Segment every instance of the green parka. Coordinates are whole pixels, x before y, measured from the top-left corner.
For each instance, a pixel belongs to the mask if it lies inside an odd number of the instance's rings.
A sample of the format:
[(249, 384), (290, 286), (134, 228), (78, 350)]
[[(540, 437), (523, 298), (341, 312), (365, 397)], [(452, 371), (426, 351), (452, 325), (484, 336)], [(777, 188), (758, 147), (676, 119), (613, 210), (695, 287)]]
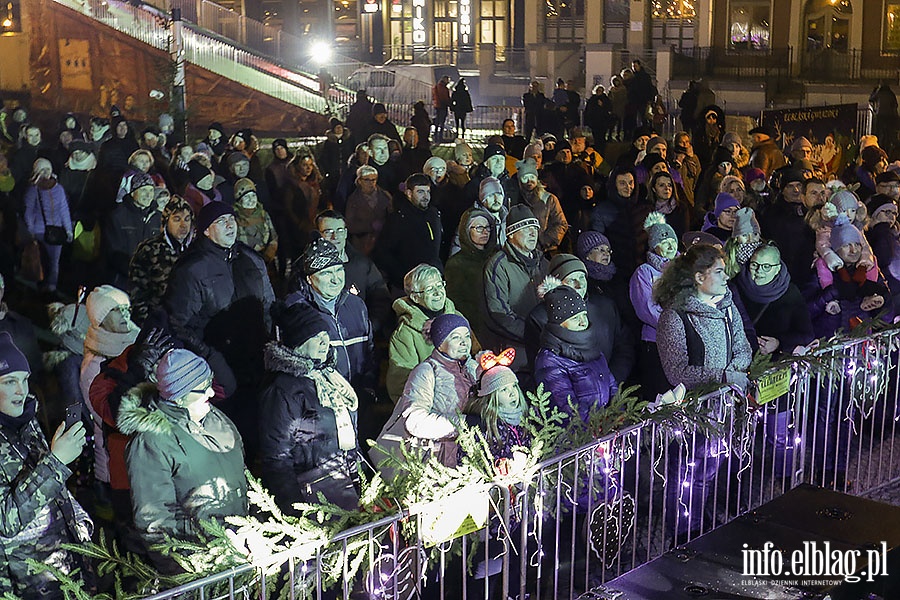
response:
[(244, 468), (242, 439), (235, 426), (221, 411), (213, 407), (199, 425), (191, 420), (186, 409), (158, 399), (155, 387), (149, 384), (140, 384), (123, 396), (118, 413), (118, 425), (121, 433), (134, 436), (126, 449), (126, 461), (131, 488), (135, 525), (147, 545), (159, 543), (165, 534), (182, 539), (194, 538), (200, 521), (236, 515), (245, 516), (248, 510), (247, 483)]

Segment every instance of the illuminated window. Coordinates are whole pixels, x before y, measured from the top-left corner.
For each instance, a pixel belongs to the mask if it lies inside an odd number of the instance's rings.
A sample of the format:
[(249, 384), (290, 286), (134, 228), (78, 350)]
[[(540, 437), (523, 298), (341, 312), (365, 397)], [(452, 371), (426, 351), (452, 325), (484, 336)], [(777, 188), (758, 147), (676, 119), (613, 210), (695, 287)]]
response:
[(729, 33), (729, 44), (732, 49), (739, 50), (747, 50), (768, 51), (770, 46), (771, 25), (770, 4), (769, 0), (744, 0), (731, 3)]
[(653, 0), (652, 5), (652, 15), (654, 19), (693, 19), (695, 15), (694, 0)]
[(883, 49), (886, 51), (895, 52), (900, 51), (900, 3), (888, 3), (886, 6), (886, 13), (884, 25), (884, 36)]
[(544, 42), (582, 43), (585, 34), (584, 27), (584, 0), (545, 0)]
[(11, 0), (0, 1), (0, 34), (4, 33), (21, 32), (21, 21), (18, 3)]

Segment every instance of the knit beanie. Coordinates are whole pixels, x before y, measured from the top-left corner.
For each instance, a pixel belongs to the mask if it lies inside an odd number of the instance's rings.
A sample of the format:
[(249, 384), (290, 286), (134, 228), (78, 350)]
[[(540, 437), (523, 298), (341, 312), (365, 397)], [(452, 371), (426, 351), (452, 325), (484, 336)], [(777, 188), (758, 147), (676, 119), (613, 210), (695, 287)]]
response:
[(754, 232), (758, 234), (762, 231), (752, 209), (748, 207), (744, 207), (739, 209), (736, 214), (736, 219), (730, 236), (735, 237), (742, 235), (749, 234)]
[(840, 213), (832, 226), (830, 243), (832, 250), (836, 250), (845, 245), (855, 243), (862, 243), (862, 235), (858, 228), (851, 223), (846, 215)]
[(70, 155), (75, 152), (79, 151), (91, 154), (94, 154), (95, 152), (93, 145), (85, 140), (79, 140), (77, 139), (72, 141), (69, 145), (68, 150)]
[(571, 254), (560, 253), (554, 256), (549, 263), (548, 274), (562, 281), (570, 274), (576, 272), (582, 272), (586, 273), (586, 268), (583, 262), (577, 257)]
[(665, 163), (666, 161), (660, 154), (652, 153), (647, 153), (640, 163), (649, 172), (651, 168), (657, 164), (661, 163)]
[(667, 146), (667, 141), (662, 137), (657, 135), (650, 138), (647, 143), (645, 147), (648, 151), (655, 146), (662, 144), (663, 146)]
[(511, 385), (515, 385), (519, 383), (516, 375), (509, 367), (497, 364), (486, 370), (482, 371), (477, 383), (476, 395), (479, 397), (486, 397), (497, 391)]
[(683, 234), (681, 240), (683, 246), (687, 249), (696, 244), (703, 244), (715, 246), (723, 246), (722, 240), (721, 240), (714, 235), (704, 231), (688, 231)]
[(109, 313), (116, 308), (120, 306), (130, 306), (130, 297), (123, 291), (110, 285), (105, 284), (95, 288), (88, 296), (86, 302), (87, 315), (92, 326), (99, 327)]
[[(86, 309), (84, 305), (53, 303), (47, 307), (51, 321), (51, 331), (58, 336), (63, 347), (74, 354), (80, 355), (84, 354), (84, 342), (90, 323)], [(78, 310), (76, 315), (76, 306)]]
[(716, 196), (715, 203), (714, 213), (717, 219), (726, 209), (733, 207), (740, 207), (740, 204), (735, 197), (726, 192), (721, 192)]
[(520, 181), (526, 175), (532, 175), (536, 177), (538, 176), (537, 168), (537, 164), (534, 158), (528, 158), (516, 162), (516, 169)]
[(887, 160), (887, 156), (884, 150), (877, 146), (868, 146), (860, 151), (860, 157), (864, 166), (869, 170), (874, 170), (874, 168), (881, 160)]
[(139, 172), (132, 176), (129, 187), (129, 194), (133, 194), (138, 189), (142, 187), (156, 187), (153, 178), (147, 174)]
[(374, 103), (372, 111), (373, 116), (381, 114), (386, 114), (387, 112), (385, 105), (382, 103)]
[(566, 149), (571, 150), (571, 145), (569, 141), (565, 139), (558, 141), (553, 151), (557, 153)]
[(217, 219), (225, 215), (235, 215), (233, 208), (225, 202), (217, 201), (212, 201), (203, 206), (197, 215), (196, 224), (196, 230), (201, 233), (205, 232)]
[(195, 186), (205, 177), (211, 174), (211, 170), (196, 160), (190, 160), (187, 164), (188, 175), (191, 182)]
[(847, 189), (841, 189), (830, 195), (828, 202), (835, 206), (839, 213), (856, 208), (859, 206), (859, 198), (855, 193)]
[(336, 265), (342, 265), (344, 264), (335, 246), (323, 238), (319, 237), (308, 244), (300, 258), (303, 270), (306, 275), (311, 275), (318, 272)]
[(875, 184), (896, 182), (900, 182), (900, 174), (892, 168), (889, 168), (875, 177)]
[(790, 151), (793, 152), (802, 148), (806, 148), (812, 150), (813, 146), (809, 140), (803, 136), (798, 137), (800, 138), (795, 139), (790, 148)]
[(505, 192), (500, 181), (496, 177), (489, 176), (482, 180), (479, 186), (479, 201), (483, 202), (486, 197), (492, 194), (497, 193), (505, 196)]
[(273, 309), (274, 321), (279, 330), (281, 343), (291, 348), (296, 348), (320, 333), (328, 331), (328, 325), (319, 312), (299, 303), (288, 306), (277, 304)]
[(611, 248), (610, 240), (603, 234), (596, 231), (586, 230), (579, 235), (576, 244), (576, 254), (583, 261), (592, 250), (600, 246), (605, 245)]
[(234, 185), (234, 197), (236, 201), (240, 201), (242, 197), (251, 192), (256, 192), (256, 186), (254, 182), (247, 178), (241, 178), (236, 181)]
[(746, 170), (744, 174), (744, 180), (748, 187), (750, 183), (758, 179), (766, 180), (766, 175), (764, 171), (758, 168), (753, 167)]
[(225, 132), (223, 127), (221, 123), (217, 122), (211, 122), (207, 128), (209, 130), (215, 130), (217, 131), (224, 136)]
[(447, 165), (446, 161), (442, 158), (437, 156), (431, 156), (424, 164), (423, 169), (423, 173), (430, 177), (432, 175), (434, 168), (443, 168), (446, 174)]
[(543, 150), (543, 143), (539, 140), (538, 140), (526, 146), (522, 156), (527, 157), (532, 157), (537, 154), (542, 154)]
[(242, 152), (238, 152), (236, 151), (229, 154), (226, 160), (226, 164), (229, 169), (231, 169), (237, 164), (243, 162), (249, 163), (250, 159)]
[(49, 169), (52, 173), (53, 169), (53, 165), (48, 159), (44, 158), (37, 158), (33, 164), (33, 176), (36, 176), (43, 170)]
[(788, 184), (799, 182), (801, 183), (805, 181), (805, 178), (800, 170), (795, 168), (789, 168), (782, 172), (781, 183), (781, 189), (784, 190)]
[(27, 359), (22, 352), (18, 349), (9, 333), (4, 331), (0, 333), (0, 377), (7, 375), (14, 372), (31, 372)]
[(873, 220), (879, 213), (892, 208), (897, 210), (897, 206), (889, 196), (882, 194), (875, 194), (869, 198), (867, 205), (868, 213)]
[(578, 314), (587, 310), (586, 302), (577, 291), (570, 287), (562, 284), (560, 279), (552, 275), (548, 275), (538, 287), (538, 294), (544, 302), (548, 316), (548, 323), (558, 325)]
[(742, 141), (739, 135), (733, 132), (729, 132), (724, 134), (720, 143), (720, 147), (727, 147), (730, 145), (742, 145)]
[(192, 213), (192, 209), (186, 200), (179, 196), (176, 195), (171, 197), (162, 212), (162, 222), (163, 226), (167, 223), (170, 217), (177, 212), (187, 211)]
[(522, 204), (517, 204), (512, 207), (507, 217), (506, 234), (509, 237), (518, 231), (527, 227), (534, 227), (539, 228), (540, 225), (538, 219), (534, 215), (530, 208)]
[(157, 387), (161, 398), (166, 401), (175, 402), (185, 397), (190, 392), (212, 381), (212, 370), (206, 361), (189, 350), (177, 348), (167, 352), (157, 364), (156, 371)]
[(489, 144), (484, 148), (483, 158), (483, 162), (487, 161), (490, 157), (495, 156), (501, 156), (505, 157), (506, 153), (503, 147), (498, 144)]
[(666, 223), (664, 214), (654, 211), (647, 216), (644, 222), (644, 228), (648, 235), (648, 246), (651, 250), (656, 248), (663, 241), (667, 239), (674, 240), (677, 245), (678, 240), (673, 228)]
[(333, 132), (335, 128), (339, 126), (343, 126), (343, 122), (342, 121), (334, 117), (329, 120), (329, 131)]
[(430, 321), (430, 328), (425, 334), (435, 348), (439, 348), (440, 346), (451, 333), (454, 330), (461, 327), (469, 328), (469, 323), (463, 316), (453, 313), (443, 313)]

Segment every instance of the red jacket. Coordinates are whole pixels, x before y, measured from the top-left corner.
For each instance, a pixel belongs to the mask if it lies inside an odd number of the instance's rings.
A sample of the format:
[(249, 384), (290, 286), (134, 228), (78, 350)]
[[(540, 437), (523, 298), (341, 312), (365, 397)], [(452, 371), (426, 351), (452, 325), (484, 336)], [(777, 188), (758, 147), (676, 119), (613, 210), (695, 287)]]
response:
[(451, 104), (451, 95), (447, 85), (444, 81), (440, 81), (432, 88), (433, 104), (434, 108), (449, 108)]

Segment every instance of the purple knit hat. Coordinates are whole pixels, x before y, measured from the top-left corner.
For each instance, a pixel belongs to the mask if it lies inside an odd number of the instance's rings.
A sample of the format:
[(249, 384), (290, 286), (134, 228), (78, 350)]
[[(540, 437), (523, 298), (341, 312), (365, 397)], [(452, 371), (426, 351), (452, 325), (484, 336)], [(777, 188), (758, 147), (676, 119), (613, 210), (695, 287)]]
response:
[(715, 199), (715, 204), (714, 213), (717, 219), (727, 208), (734, 207), (740, 208), (740, 204), (734, 196), (726, 192), (720, 192)]
[(454, 330), (461, 327), (470, 328), (469, 323), (463, 316), (452, 313), (446, 313), (438, 316), (430, 321), (430, 329), (425, 334), (430, 340), (435, 348), (438, 348), (450, 334)]
[(599, 232), (590, 230), (586, 230), (579, 235), (576, 244), (576, 255), (584, 261), (587, 256), (593, 249), (603, 245), (611, 247), (609, 240), (605, 235)]

